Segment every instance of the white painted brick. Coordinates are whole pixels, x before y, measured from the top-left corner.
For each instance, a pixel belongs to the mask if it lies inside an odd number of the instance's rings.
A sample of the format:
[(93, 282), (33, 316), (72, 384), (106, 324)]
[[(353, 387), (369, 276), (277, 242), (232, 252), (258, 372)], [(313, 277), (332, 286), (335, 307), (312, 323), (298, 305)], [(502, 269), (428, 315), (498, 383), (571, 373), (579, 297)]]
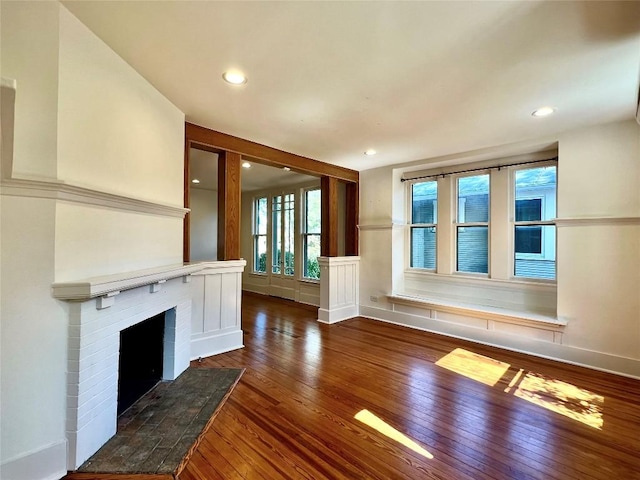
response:
[(181, 278), (166, 281), (161, 291), (152, 294), (147, 286), (124, 291), (114, 297), (114, 305), (98, 311), (95, 299), (71, 304), (69, 308), (69, 337), (67, 387), (67, 433), (69, 449), (69, 464), (71, 469), (75, 469), (116, 433), (117, 387), (120, 331), (170, 309), (165, 318), (165, 331), (164, 374), (169, 373), (174, 379), (188, 367), (190, 358), (192, 289), (192, 283), (183, 283)]

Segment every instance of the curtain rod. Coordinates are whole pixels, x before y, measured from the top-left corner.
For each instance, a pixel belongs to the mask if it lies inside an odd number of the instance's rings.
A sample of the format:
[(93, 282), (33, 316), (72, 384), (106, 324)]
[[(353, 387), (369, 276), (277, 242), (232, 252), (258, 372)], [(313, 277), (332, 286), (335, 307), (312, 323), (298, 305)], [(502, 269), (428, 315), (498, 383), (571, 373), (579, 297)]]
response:
[(541, 163), (546, 162), (555, 161), (559, 160), (557, 156), (547, 159), (538, 160), (508, 164), (496, 166), (486, 167), (482, 167), (471, 169), (436, 174), (420, 176), (409, 178), (401, 178), (401, 182), (411, 181), (414, 180), (428, 178), (440, 177), (444, 178), (446, 176), (463, 173), (467, 173), (471, 172), (491, 170), (495, 169), (499, 170), (507, 167), (524, 165)]

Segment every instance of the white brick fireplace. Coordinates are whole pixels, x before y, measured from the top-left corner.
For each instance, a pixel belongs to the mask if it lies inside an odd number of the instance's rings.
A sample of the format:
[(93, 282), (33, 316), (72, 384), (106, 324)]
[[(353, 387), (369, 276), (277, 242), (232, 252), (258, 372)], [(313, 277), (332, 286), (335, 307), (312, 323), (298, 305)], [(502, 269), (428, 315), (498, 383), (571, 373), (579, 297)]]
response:
[[(72, 282), (57, 283), (53, 285), (53, 297), (69, 301), (69, 331), (67, 389), (67, 412), (68, 470), (75, 470), (116, 433), (120, 332), (165, 311), (163, 362), (163, 380), (173, 380), (188, 367), (192, 358), (242, 347), (242, 332), (240, 323), (241, 291), (240, 277), (245, 264), (244, 260), (230, 262), (213, 262), (158, 268)], [(204, 304), (210, 306), (206, 317), (222, 319), (206, 331), (199, 330), (193, 331), (192, 322), (202, 320), (202, 313), (197, 307)], [(218, 277), (217, 281), (208, 282), (209, 288), (193, 288), (192, 274)]]

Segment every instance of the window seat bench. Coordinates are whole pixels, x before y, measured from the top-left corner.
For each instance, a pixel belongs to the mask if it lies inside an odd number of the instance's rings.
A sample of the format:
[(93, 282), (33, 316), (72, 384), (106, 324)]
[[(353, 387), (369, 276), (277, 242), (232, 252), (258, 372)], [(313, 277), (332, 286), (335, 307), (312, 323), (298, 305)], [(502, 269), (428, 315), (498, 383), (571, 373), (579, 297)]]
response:
[(515, 310), (511, 309), (457, 301), (445, 299), (440, 299), (402, 294), (392, 294), (385, 296), (392, 305), (402, 305), (433, 310), (501, 322), (535, 327), (560, 331), (567, 324), (566, 320), (558, 318), (555, 316), (521, 310)]

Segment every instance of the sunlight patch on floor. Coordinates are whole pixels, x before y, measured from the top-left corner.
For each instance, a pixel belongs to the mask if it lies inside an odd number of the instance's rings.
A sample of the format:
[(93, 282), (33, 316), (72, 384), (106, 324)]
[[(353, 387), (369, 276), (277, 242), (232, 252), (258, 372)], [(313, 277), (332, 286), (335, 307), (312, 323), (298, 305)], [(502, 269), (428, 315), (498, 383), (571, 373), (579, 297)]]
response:
[(457, 348), (434, 363), (439, 366), (474, 380), (493, 387), (503, 376), (510, 366), (510, 364), (477, 354), (461, 348)]
[[(602, 429), (604, 422), (603, 416), (604, 402), (604, 397), (566, 382), (531, 372), (525, 373), (525, 369), (519, 369), (503, 392), (510, 394), (544, 408), (572, 419), (594, 428)], [(439, 359), (435, 364), (466, 377), (480, 382), (490, 386), (495, 386), (499, 380), (503, 377), (511, 365), (503, 362), (459, 348), (456, 349)]]
[(397, 430), (366, 409), (363, 409), (354, 416), (354, 418), (374, 429), (386, 436), (396, 441), (409, 448), (415, 452), (429, 459), (434, 459), (433, 455), (413, 440)]
[(604, 397), (565, 382), (551, 378), (545, 377), (539, 374), (529, 372), (524, 377), (513, 395), (580, 422), (593, 428), (602, 429), (603, 425), (603, 415)]

